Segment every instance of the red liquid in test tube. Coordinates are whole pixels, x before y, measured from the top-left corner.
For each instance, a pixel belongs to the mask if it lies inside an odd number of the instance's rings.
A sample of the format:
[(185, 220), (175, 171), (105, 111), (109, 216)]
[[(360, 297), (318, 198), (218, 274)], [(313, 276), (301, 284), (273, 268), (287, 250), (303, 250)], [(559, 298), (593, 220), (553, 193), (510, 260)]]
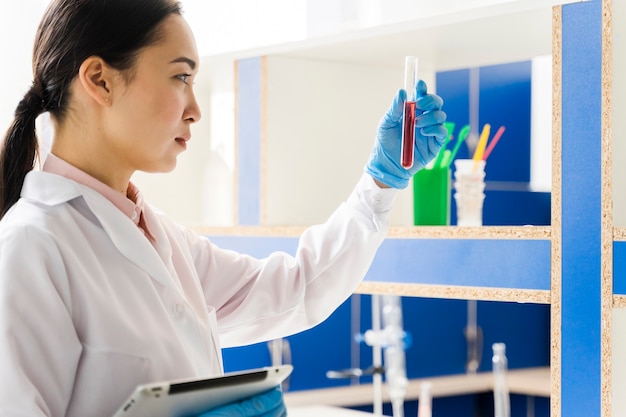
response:
[(403, 123), (400, 162), (403, 168), (408, 169), (412, 167), (414, 163), (414, 157), (416, 106), (416, 92), (415, 90), (418, 79), (417, 73), (418, 63), (417, 57), (411, 56), (405, 57), (405, 79), (404, 88), (407, 94), (407, 98), (404, 104)]
[(412, 167), (414, 162), (414, 143), (415, 129), (416, 107), (415, 101), (406, 101), (404, 105), (403, 124), (401, 155), (401, 164), (403, 168), (408, 169)]

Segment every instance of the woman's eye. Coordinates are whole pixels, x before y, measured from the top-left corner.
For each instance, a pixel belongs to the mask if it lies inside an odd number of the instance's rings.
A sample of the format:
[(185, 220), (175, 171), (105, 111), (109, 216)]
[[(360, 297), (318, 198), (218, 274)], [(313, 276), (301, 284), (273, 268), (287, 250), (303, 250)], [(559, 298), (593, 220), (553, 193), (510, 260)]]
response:
[(191, 74), (180, 74), (175, 77), (177, 78), (183, 82), (183, 83), (188, 84), (188, 78), (191, 77)]

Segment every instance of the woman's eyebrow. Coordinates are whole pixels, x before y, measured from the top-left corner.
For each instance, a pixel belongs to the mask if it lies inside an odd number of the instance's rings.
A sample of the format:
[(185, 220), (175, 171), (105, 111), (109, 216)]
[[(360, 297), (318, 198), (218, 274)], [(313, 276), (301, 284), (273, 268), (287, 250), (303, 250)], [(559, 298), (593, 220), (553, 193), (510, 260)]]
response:
[(191, 69), (194, 70), (196, 66), (197, 65), (195, 61), (189, 58), (183, 56), (175, 59), (170, 62), (171, 64), (176, 63), (184, 63), (188, 64)]

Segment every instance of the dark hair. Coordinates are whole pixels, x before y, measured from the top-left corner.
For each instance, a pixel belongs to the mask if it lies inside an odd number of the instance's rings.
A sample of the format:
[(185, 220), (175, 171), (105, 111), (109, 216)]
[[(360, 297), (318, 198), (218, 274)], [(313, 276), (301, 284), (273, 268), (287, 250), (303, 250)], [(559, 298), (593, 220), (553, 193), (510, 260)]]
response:
[(32, 170), (38, 156), (38, 142), (35, 130), (35, 120), (42, 113), (48, 111), (58, 123), (62, 121), (67, 111), (71, 83), (76, 76), (83, 61), (91, 56), (99, 56), (117, 70), (124, 71), (129, 81), (132, 77), (132, 68), (141, 49), (159, 41), (161, 34), (160, 29), (162, 21), (172, 14), (181, 14), (180, 2), (172, 0), (53, 0), (47, 9), (37, 31), (33, 55), (33, 83), (16, 108), (14, 120), (7, 132), (0, 153), (0, 219), (19, 198), (24, 179), (27, 173)]

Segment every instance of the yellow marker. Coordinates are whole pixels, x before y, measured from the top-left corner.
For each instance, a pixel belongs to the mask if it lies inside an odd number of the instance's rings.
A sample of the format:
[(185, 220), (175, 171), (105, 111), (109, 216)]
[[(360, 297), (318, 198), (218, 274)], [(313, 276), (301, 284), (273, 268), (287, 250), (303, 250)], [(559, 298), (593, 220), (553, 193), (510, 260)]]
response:
[(473, 161), (481, 161), (485, 150), (487, 141), (490, 133), (490, 124), (485, 124), (478, 143), (477, 147), (473, 156)]

